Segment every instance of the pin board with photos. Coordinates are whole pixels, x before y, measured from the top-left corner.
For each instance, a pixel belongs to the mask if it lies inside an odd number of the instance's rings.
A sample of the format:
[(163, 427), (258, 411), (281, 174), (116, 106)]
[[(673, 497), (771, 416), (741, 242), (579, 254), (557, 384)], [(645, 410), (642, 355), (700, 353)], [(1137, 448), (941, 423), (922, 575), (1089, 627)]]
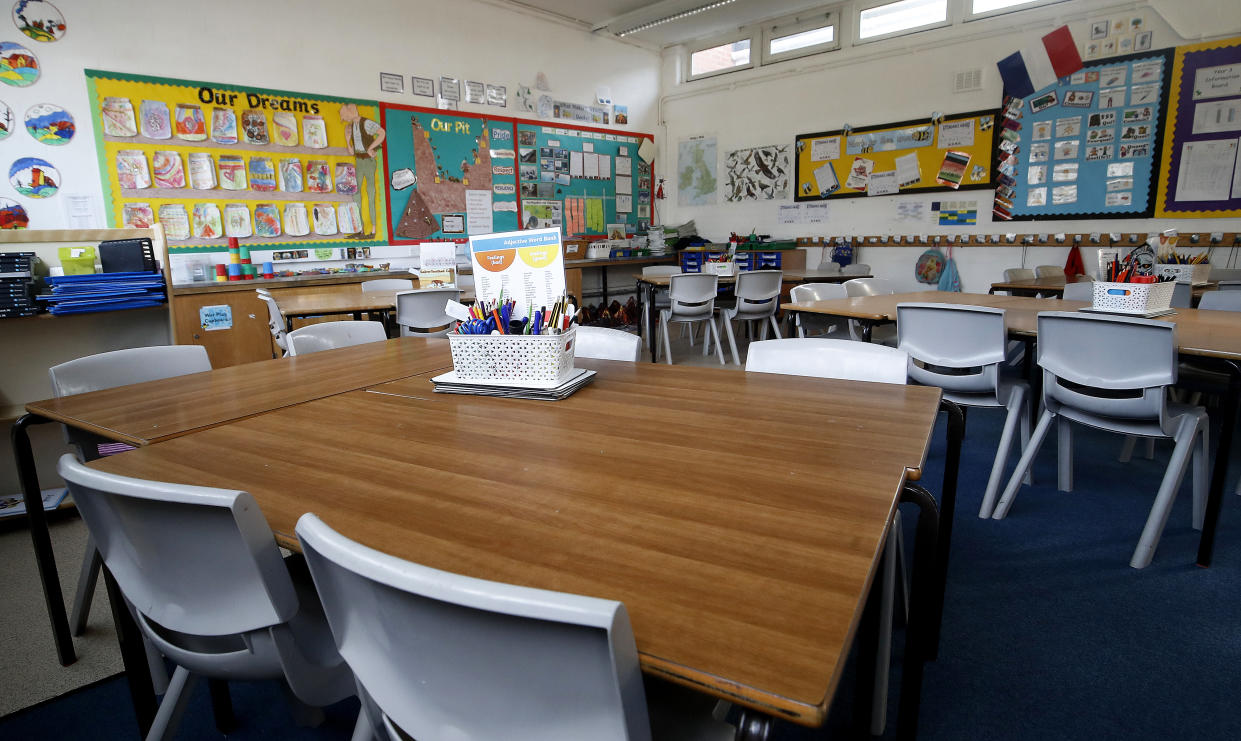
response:
[(385, 190), (375, 179), (384, 172), (377, 102), (233, 85), (89, 70), (85, 72), (109, 227), (145, 228), (162, 223), (171, 254), (221, 251), (233, 235), (260, 249), (358, 247), (386, 244), (388, 231)]
[(998, 220), (1149, 217), (1153, 213), (1171, 54), (1169, 49), (1087, 62), (1084, 68), (1025, 98), (1007, 98), (1001, 111), (996, 157), (998, 162), (994, 216)]
[(1163, 162), (1155, 215), (1159, 217), (1241, 217), (1241, 124), (1241, 38), (1177, 47), (1172, 68), (1167, 120), (1167, 132), (1164, 137)]
[(628, 233), (647, 229), (651, 223), (653, 164), (644, 162), (637, 152), (644, 140), (653, 140), (652, 135), (573, 126), (518, 122), (517, 142), (522, 228), (561, 227), (565, 236), (592, 236), (608, 234), (607, 225), (623, 224)]
[(883, 125), (798, 135), (796, 139), (796, 201), (815, 201), (833, 198), (986, 188), (991, 186), (995, 111), (987, 110), (945, 116), (939, 120), (928, 118)]
[(514, 142), (514, 119), (384, 103), (380, 107), (386, 136), (387, 190), (393, 244), (440, 240), (465, 241), (471, 236), (518, 230), (518, 202)]

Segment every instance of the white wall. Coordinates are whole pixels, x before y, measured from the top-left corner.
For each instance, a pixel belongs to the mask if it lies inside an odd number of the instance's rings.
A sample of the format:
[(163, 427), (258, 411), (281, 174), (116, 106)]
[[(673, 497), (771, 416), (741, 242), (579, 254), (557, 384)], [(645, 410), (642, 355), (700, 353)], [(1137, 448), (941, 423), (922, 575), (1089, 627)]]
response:
[[(777, 206), (793, 200), (730, 203), (693, 207), (677, 206), (675, 153), (678, 140), (699, 134), (716, 135), (720, 161), (732, 149), (792, 142), (797, 134), (928, 117), (935, 111), (954, 113), (999, 107), (1003, 89), (995, 62), (1067, 22), (1079, 44), (1088, 37), (1088, 21), (1113, 15), (1144, 14), (1156, 49), (1196, 42), (1177, 33), (1149, 3), (1073, 1), (858, 46), (850, 47), (851, 30), (844, 28), (841, 50), (688, 83), (681, 82), (684, 48), (665, 50), (662, 71), (661, 125), (657, 135), (659, 177), (664, 177), (667, 199), (657, 204), (663, 224), (679, 224), (694, 218), (700, 234), (715, 241), (726, 240), (729, 232), (749, 233), (752, 229), (778, 237), (837, 235), (1101, 232), (1145, 233), (1175, 227), (1184, 232), (1241, 231), (1241, 219), (1152, 219), (991, 223), (992, 190), (830, 200), (828, 222), (820, 225), (778, 225)], [(1193, 0), (1176, 3), (1176, 24), (1183, 32), (1217, 36), (1241, 33), (1241, 1)], [(956, 258), (965, 290), (984, 292), (1005, 268), (1022, 264), (1021, 248), (958, 248)], [(860, 257), (880, 276), (897, 280), (902, 287), (914, 288), (913, 263), (925, 247), (911, 248), (863, 248)], [(929, 203), (934, 200), (977, 201), (979, 222), (975, 227), (940, 227), (930, 220)], [(928, 220), (915, 224), (895, 220), (895, 204), (909, 200), (927, 202)], [(1028, 249), (1025, 265), (1064, 264), (1068, 247)], [(981, 68), (982, 90), (957, 94), (952, 93), (953, 72)], [(841, 23), (850, 25), (852, 13), (845, 8)], [(1094, 253), (1082, 250), (1089, 266)]]

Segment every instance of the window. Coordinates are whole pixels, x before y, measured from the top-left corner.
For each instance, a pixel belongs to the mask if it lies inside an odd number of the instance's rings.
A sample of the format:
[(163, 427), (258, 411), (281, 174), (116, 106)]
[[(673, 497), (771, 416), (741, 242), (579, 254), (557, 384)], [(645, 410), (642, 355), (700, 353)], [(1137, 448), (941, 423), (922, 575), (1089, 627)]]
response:
[(1023, 10), (1064, 1), (1065, 0), (970, 0), (969, 4), (970, 10), (967, 21), (985, 17), (990, 17), (1019, 10)]
[(751, 61), (751, 38), (746, 38), (693, 51), (690, 55), (690, 79), (728, 72), (752, 66)]
[(763, 63), (784, 60), (837, 49), (839, 45), (836, 35), (836, 27), (831, 13), (826, 13), (807, 20), (793, 19), (765, 28)]
[(935, 26), (948, 25), (948, 0), (898, 0), (862, 9), (859, 14), (859, 28), (858, 39), (869, 40), (896, 35)]

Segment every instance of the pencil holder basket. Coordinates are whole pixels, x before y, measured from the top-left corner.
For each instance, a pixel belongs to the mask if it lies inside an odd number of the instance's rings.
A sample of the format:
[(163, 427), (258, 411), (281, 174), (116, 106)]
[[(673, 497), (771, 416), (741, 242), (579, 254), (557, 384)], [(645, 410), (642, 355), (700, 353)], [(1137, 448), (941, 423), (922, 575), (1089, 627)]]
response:
[(1193, 285), (1204, 284), (1208, 282), (1211, 266), (1207, 264), (1157, 264), (1156, 273), (1161, 277), (1173, 277), (1177, 283), (1189, 283)]
[(1096, 281), (1093, 285), (1093, 293), (1092, 308), (1097, 310), (1116, 313), (1141, 314), (1169, 309), (1175, 283), (1169, 282), (1143, 284)]
[(737, 264), (733, 262), (704, 262), (702, 266), (702, 272), (707, 273), (713, 273), (720, 276), (735, 276), (737, 272)]
[(557, 382), (567, 379), (574, 369), (575, 326), (567, 332), (557, 335), (448, 335), (455, 372), (459, 380), (501, 381), (543, 383)]

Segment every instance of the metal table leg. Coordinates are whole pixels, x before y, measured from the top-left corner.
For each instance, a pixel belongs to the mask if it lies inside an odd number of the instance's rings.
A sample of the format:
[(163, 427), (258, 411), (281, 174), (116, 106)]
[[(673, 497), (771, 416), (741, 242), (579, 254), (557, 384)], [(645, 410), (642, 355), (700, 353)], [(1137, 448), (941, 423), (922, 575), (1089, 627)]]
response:
[(1198, 553), (1197, 564), (1202, 567), (1210, 566), (1213, 554), (1214, 539), (1224, 492), (1226, 487), (1229, 461), (1235, 424), (1241, 402), (1241, 366), (1235, 361), (1223, 361), (1229, 373), (1229, 381), (1223, 406), (1223, 418), (1217, 446)]
[(648, 346), (652, 363), (656, 362), (656, 358), (657, 340), (656, 336), (658, 324), (658, 319), (656, 315), (655, 299), (656, 289), (654, 285), (648, 282), (643, 281), (644, 301), (647, 307), (647, 332)]
[(941, 400), (940, 409), (948, 414), (946, 458), (940, 507), (937, 562), (938, 566), (938, 580), (931, 623), (928, 627), (928, 660), (935, 660), (938, 656), (948, 570), (948, 565), (961, 453), (966, 423), (963, 409), (952, 401)]
[(921, 510), (917, 525), (909, 619), (906, 630), (906, 640), (898, 716), (897, 738), (906, 741), (915, 739), (917, 735), (924, 665), (930, 654), (934, 612), (939, 599), (935, 593), (939, 586), (938, 535), (940, 518), (935, 499), (926, 489), (912, 482), (907, 482), (902, 490), (901, 501), (916, 503)]
[(36, 467), (28, 435), (28, 428), (33, 425), (52, 421), (29, 412), (17, 419), (11, 428), (11, 441), (27, 514), (36, 561), (52, 628), (58, 659), (64, 667), (77, 661), (47, 524)]

